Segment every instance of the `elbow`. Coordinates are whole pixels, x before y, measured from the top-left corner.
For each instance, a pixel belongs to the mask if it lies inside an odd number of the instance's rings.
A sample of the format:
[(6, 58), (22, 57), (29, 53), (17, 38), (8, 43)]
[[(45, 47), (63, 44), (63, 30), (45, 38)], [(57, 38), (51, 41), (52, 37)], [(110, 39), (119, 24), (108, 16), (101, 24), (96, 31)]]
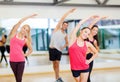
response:
[(29, 53), (30, 55), (33, 51), (33, 49), (29, 49)]
[(95, 57), (98, 57), (98, 53), (99, 52), (95, 53)]
[(33, 51), (33, 49), (31, 49), (30, 52), (31, 54)]

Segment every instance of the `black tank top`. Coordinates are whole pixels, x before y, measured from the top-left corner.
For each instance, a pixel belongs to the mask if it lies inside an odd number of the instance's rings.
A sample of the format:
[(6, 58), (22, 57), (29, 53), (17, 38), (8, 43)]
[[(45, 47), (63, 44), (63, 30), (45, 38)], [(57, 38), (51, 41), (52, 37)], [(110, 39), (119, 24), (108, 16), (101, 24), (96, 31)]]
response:
[(91, 41), (88, 39), (85, 40), (89, 42), (94, 46), (94, 43), (95, 39), (92, 40), (94, 41)]

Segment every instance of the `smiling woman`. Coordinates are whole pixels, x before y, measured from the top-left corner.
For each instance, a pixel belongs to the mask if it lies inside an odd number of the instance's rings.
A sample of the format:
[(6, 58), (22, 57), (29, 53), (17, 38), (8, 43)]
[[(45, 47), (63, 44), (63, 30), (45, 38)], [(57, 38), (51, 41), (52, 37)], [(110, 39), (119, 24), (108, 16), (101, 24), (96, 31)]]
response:
[[(17, 82), (22, 82), (22, 77), (24, 70), (25, 60), (25, 56), (27, 56), (31, 54), (32, 52), (31, 38), (30, 33), (30, 26), (28, 25), (24, 25), (22, 26), (20, 31), (17, 31), (20, 26), (23, 22), (29, 18), (31, 18), (37, 15), (35, 14), (22, 18), (17, 24), (15, 24), (11, 31), (9, 36), (10, 38), (10, 65), (14, 74), (16, 81)], [(27, 44), (28, 48), (28, 49), (27, 53), (23, 53), (22, 49), (23, 49), (24, 44)]]

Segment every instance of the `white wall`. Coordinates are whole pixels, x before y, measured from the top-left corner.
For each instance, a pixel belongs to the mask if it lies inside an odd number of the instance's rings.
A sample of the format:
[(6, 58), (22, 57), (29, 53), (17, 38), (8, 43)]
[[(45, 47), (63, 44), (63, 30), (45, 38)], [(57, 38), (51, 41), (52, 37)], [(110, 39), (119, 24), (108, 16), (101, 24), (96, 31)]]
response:
[[(36, 13), (40, 14), (36, 17), (45, 18), (60, 18), (65, 12), (71, 8), (73, 7), (69, 7), (53, 6), (25, 6), (11, 5), (7, 6), (9, 5), (0, 5), (0, 19), (3, 18), (18, 18), (16, 17), (20, 18), (24, 16), (28, 15), (32, 13)], [(91, 15), (95, 15), (94, 14), (109, 16), (109, 19), (120, 19), (120, 8), (104, 7), (76, 7), (77, 9), (75, 12), (67, 17), (69, 20), (69, 18), (72, 19), (79, 19), (87, 17)]]

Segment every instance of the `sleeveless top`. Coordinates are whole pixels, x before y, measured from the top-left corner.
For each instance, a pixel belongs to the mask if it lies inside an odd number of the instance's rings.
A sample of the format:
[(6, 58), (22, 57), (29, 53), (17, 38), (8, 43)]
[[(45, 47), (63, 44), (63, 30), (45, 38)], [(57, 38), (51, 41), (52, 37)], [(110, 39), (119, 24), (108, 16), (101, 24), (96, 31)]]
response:
[(61, 51), (60, 47), (63, 47), (65, 43), (65, 41), (66, 33), (64, 33), (60, 30), (57, 31), (52, 34), (50, 43), (49, 47), (51, 48), (55, 48), (60, 51)]
[(92, 41), (88, 39), (85, 40), (89, 42), (94, 46), (94, 43), (95, 39), (92, 40)]
[(70, 61), (71, 69), (74, 70), (84, 70), (89, 68), (89, 66), (90, 65), (86, 64), (86, 55), (87, 49), (86, 42), (84, 42), (84, 46), (81, 47), (77, 45), (77, 39), (73, 45), (69, 47), (69, 53)]
[(22, 40), (17, 38), (17, 35), (14, 36), (14, 37), (10, 39), (10, 61), (13, 62), (20, 62), (25, 61), (24, 53), (23, 53), (22, 49), (25, 43), (25, 39)]

